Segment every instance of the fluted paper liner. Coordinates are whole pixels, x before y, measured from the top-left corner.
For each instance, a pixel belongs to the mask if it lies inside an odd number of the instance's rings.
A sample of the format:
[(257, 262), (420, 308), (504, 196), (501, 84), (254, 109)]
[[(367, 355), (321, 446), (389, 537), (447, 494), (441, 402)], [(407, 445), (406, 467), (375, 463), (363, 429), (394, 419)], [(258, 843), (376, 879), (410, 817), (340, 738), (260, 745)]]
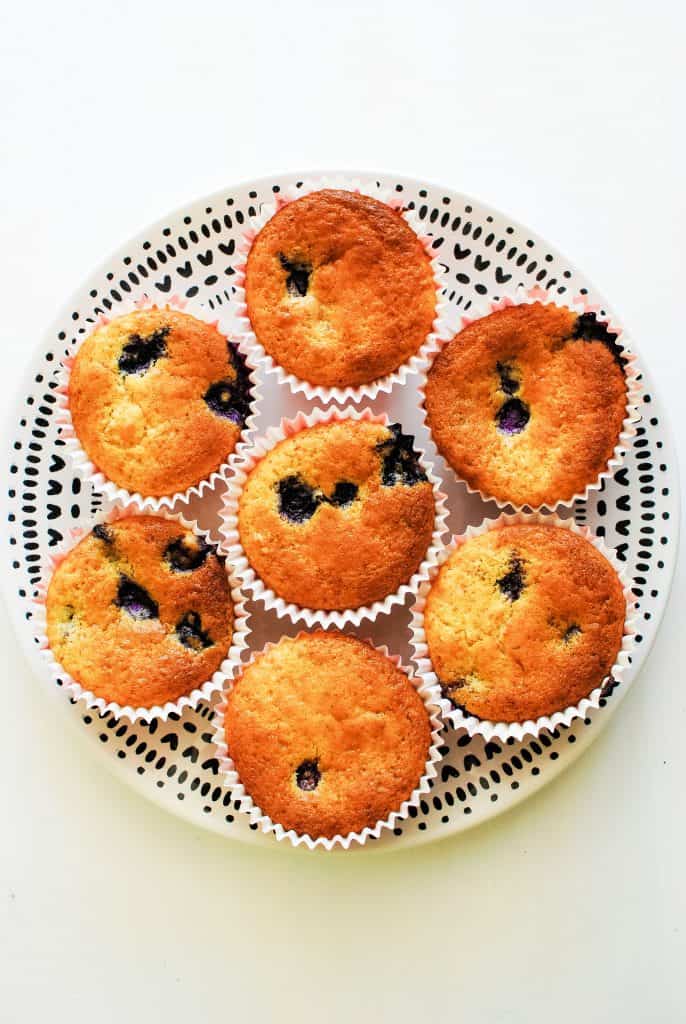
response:
[[(420, 374), (427, 370), (442, 341), (448, 340), (453, 334), (445, 319), (450, 305), (443, 294), (446, 287), (445, 271), (432, 247), (433, 236), (426, 234), (415, 210), (402, 210), (403, 201), (400, 196), (376, 182), (362, 181), (356, 178), (323, 177), (304, 181), (299, 189), (294, 185), (285, 187), (271, 202), (262, 205), (258, 214), (251, 218), (250, 224), (237, 248), (238, 260), (233, 264), (234, 312), (243, 329), (240, 335), (240, 344), (245, 353), (268, 373), (275, 374), (279, 383), (287, 386), (294, 393), (302, 393), (308, 400), (317, 400), (325, 404), (352, 402), (358, 404), (366, 400), (373, 400), (381, 393), (389, 393), (396, 384), (404, 384), (411, 375)], [(257, 339), (248, 316), (245, 295), (245, 273), (248, 254), (256, 237), (265, 225), (283, 206), (308, 194), (323, 189), (334, 189), (360, 193), (385, 203), (393, 209), (402, 211), (402, 217), (417, 235), (430, 257), (436, 288), (436, 309), (432, 330), (415, 354), (389, 374), (358, 386), (334, 387), (313, 384), (288, 372), (271, 357)]]
[[(310, 851), (320, 846), (329, 852), (338, 845), (347, 851), (353, 843), (364, 845), (369, 838), (378, 839), (385, 829), (391, 830), (410, 816), (410, 808), (418, 807), (422, 797), (430, 791), (430, 783), (437, 775), (437, 765), (441, 758), (440, 748), (441, 744), (440, 733), (443, 726), (439, 713), (440, 701), (440, 688), (414, 674), (411, 669), (403, 665), (399, 657), (391, 654), (385, 646), (376, 646), (370, 641), (364, 641), (390, 659), (394, 665), (404, 672), (423, 700), (431, 726), (431, 740), (424, 772), (410, 797), (406, 800), (385, 819), (377, 822), (373, 827), (366, 827), (359, 832), (354, 832), (330, 838), (299, 833), (292, 829), (288, 830), (265, 814), (254, 802), (241, 782), (228, 748), (225, 734), (224, 719), (227, 706), (227, 697), (233, 687), (233, 681), (228, 682), (225, 697), (216, 705), (213, 722), (214, 732), (213, 741), (217, 748), (220, 771), (238, 810), (249, 816), (251, 824), (256, 824), (264, 834), (273, 833), (279, 841), (287, 838), (295, 848), (304, 844)], [(267, 643), (262, 651), (253, 653), (249, 661), (242, 667), (242, 671), (275, 644)], [(299, 633), (298, 637), (307, 634)]]
[[(239, 583), (227, 561), (226, 567), (231, 593), (234, 620), (230, 647), (226, 657), (210, 679), (189, 693), (161, 706), (156, 705), (149, 708), (122, 706), (113, 701), (108, 701), (80, 685), (64, 670), (55, 657), (49, 645), (47, 633), (47, 614), (46, 603), (48, 587), (54, 571), (76, 545), (98, 525), (111, 523), (137, 513), (133, 510), (122, 505), (105, 509), (91, 520), (88, 526), (73, 529), (65, 540), (49, 558), (49, 564), (45, 565), (38, 596), (34, 601), (33, 629), (42, 655), (48, 664), (52, 677), (77, 702), (82, 702), (87, 708), (96, 710), (101, 716), (109, 712), (117, 719), (127, 719), (132, 722), (139, 720), (149, 722), (155, 719), (166, 721), (171, 713), (181, 714), (186, 707), (195, 708), (201, 700), (211, 699), (212, 694), (223, 689), (226, 679), (232, 675), (247, 648), (247, 638), (251, 630), (248, 624), (249, 617)], [(195, 521), (186, 519), (179, 513), (158, 511), (142, 513), (176, 522), (216, 547), (208, 532), (199, 528)]]
[[(600, 306), (589, 301), (588, 296), (579, 294), (570, 301), (565, 301), (537, 285), (529, 290), (521, 286), (513, 293), (483, 305), (473, 304), (469, 315), (460, 316), (460, 325), (453, 337), (457, 339), (464, 328), (485, 316), (513, 305), (531, 304), (539, 302), (545, 305), (551, 304), (566, 308), (577, 314), (595, 313), (599, 322), (608, 325), (609, 330), (617, 335), (625, 362), (623, 367), (626, 385), (626, 399), (625, 416), (613, 453), (606, 466), (597, 477), (568, 499), (536, 506), (518, 504), (503, 500), (487, 492), (472, 486), (451, 466), (446, 457), (442, 456), (448, 468), (457, 480), (463, 483), (469, 493), (478, 495), (485, 501), (492, 501), (501, 509), (509, 508), (525, 511), (551, 511), (572, 508), (576, 502), (587, 500), (592, 492), (602, 490), (605, 480), (610, 479), (621, 466), (636, 434), (636, 424), (641, 420), (640, 401), (642, 392), (641, 374), (636, 355), (627, 348), (627, 337), (625, 332), (607, 317), (599, 316)], [(429, 365), (419, 385), (420, 403), (426, 423), (426, 385), (430, 369)], [(441, 342), (438, 349), (445, 347), (445, 342)]]
[(246, 361), (251, 386), (250, 411), (233, 452), (227, 454), (224, 462), (212, 473), (184, 491), (158, 497), (154, 497), (130, 491), (116, 484), (92, 461), (80, 442), (74, 427), (69, 406), (69, 382), (76, 354), (88, 335), (78, 340), (69, 356), (63, 358), (58, 374), (58, 386), (55, 392), (58, 402), (58, 414), (55, 421), (60, 425), (60, 436), (65, 442), (65, 450), (74, 469), (82, 479), (89, 481), (95, 490), (102, 494), (106, 501), (123, 506), (131, 506), (133, 511), (155, 514), (164, 509), (172, 509), (177, 502), (186, 502), (191, 498), (212, 489), (230, 475), (231, 458), (251, 441), (256, 432), (256, 420), (261, 398), (261, 391), (255, 366), (228, 330), (223, 325), (228, 314), (221, 315), (200, 305), (194, 305), (175, 295), (164, 301), (153, 299), (143, 292), (138, 298), (128, 298), (118, 303), (106, 316), (101, 315), (93, 325), (91, 333), (116, 317), (142, 309), (168, 308), (186, 313), (216, 328), (235, 346)]
[(266, 607), (275, 611), (280, 618), (288, 618), (292, 622), (304, 621), (309, 628), (315, 625), (342, 628), (347, 625), (359, 626), (364, 619), (374, 621), (378, 615), (388, 613), (393, 607), (404, 604), (408, 594), (414, 594), (421, 583), (428, 578), (431, 566), (435, 565), (447, 528), (447, 516), (446, 497), (440, 489), (441, 483), (422, 449), (416, 448), (422, 466), (433, 488), (435, 509), (434, 528), (429, 546), (416, 572), (392, 594), (370, 605), (338, 610), (326, 610), (304, 607), (284, 600), (265, 584), (250, 564), (240, 539), (238, 524), (239, 501), (248, 476), (259, 461), (281, 442), (313, 426), (348, 420), (360, 420), (388, 425), (390, 421), (388, 415), (374, 413), (368, 407), (361, 410), (348, 406), (341, 410), (333, 406), (327, 410), (319, 408), (307, 415), (300, 413), (293, 419), (282, 419), (279, 427), (272, 427), (249, 448), (245, 448), (232, 462), (233, 472), (223, 499), (220, 532), (223, 536), (222, 551), (230, 561), (243, 590)]
[(410, 630), (414, 664), (427, 685), (441, 685), (430, 659), (424, 624), (424, 613), (428, 594), (441, 566), (461, 544), (488, 531), (515, 524), (538, 524), (563, 528), (585, 538), (606, 558), (618, 575), (623, 587), (626, 607), (623, 639), (614, 664), (608, 674), (590, 694), (576, 705), (540, 718), (517, 723), (497, 722), (478, 718), (455, 708), (441, 694), (440, 701), (443, 716), (459, 729), (465, 729), (470, 736), (481, 735), (488, 741), (495, 738), (505, 742), (510, 736), (520, 742), (526, 735), (537, 736), (544, 729), (551, 731), (560, 726), (570, 726), (573, 720), (586, 717), (589, 710), (599, 708), (605, 687), (610, 681), (621, 683), (629, 663), (636, 630), (636, 612), (627, 574), (611, 550), (587, 528), (578, 526), (573, 519), (564, 519), (552, 514), (518, 512), (513, 514), (502, 514), (496, 519), (485, 519), (479, 526), (471, 526), (461, 535), (453, 538), (440, 554), (437, 565), (432, 568), (429, 581), (423, 583), (413, 606)]

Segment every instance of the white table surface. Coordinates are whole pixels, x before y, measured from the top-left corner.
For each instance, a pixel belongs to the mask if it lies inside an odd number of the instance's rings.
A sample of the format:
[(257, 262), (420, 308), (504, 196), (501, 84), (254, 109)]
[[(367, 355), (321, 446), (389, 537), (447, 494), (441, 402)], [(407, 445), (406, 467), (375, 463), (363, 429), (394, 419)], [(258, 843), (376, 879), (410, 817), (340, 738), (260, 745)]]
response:
[[(609, 3), (355, 2), (91, 3), (3, 5), (0, 39), (1, 397), (5, 406), (43, 329), (81, 278), (115, 245), (182, 202), (234, 182), (278, 170), (342, 166), (387, 169), (445, 183), (491, 202), (562, 247), (598, 284), (633, 329), (683, 444), (686, 367), (682, 301), (686, 219), (683, 43), (686, 26), (682, 5)], [(312, 857), (280, 847), (265, 851), (228, 843), (165, 815), (118, 783), (54, 720), (1, 615), (4, 696), (0, 772), (0, 1022), (202, 1022), (217, 1013), (228, 1019), (301, 1021), (648, 1022), (675, 1024), (686, 1019), (685, 954), (686, 871), (684, 633), (686, 586), (678, 572), (671, 603), (640, 680), (589, 753), (540, 795), (489, 825), (436, 845), (383, 857)]]

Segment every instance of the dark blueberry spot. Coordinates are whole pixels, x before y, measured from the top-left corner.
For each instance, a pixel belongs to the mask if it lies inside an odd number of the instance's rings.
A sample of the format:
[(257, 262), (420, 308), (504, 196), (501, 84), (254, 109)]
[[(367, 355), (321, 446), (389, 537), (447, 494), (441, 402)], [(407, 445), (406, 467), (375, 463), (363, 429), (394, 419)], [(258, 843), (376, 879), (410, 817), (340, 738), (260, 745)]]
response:
[(164, 553), (164, 559), (172, 570), (179, 572), (187, 572), (197, 569), (203, 564), (213, 547), (207, 543), (204, 539), (193, 534), (186, 534), (169, 543)]
[(358, 492), (358, 485), (345, 481), (336, 483), (333, 493), (330, 498), (326, 499), (330, 504), (336, 507), (345, 507), (349, 505), (356, 499)]
[(316, 511), (322, 499), (316, 495), (312, 488), (298, 476), (292, 475), (279, 481), (277, 485), (279, 504), (279, 513), (285, 518), (293, 522), (301, 523), (311, 518)]
[(508, 435), (513, 435), (519, 433), (526, 427), (530, 417), (529, 409), (520, 399), (514, 398), (509, 398), (502, 406), (496, 415), (496, 421), (499, 431)]
[(185, 614), (179, 621), (176, 626), (176, 636), (180, 643), (191, 650), (198, 652), (212, 646), (212, 642), (208, 634), (201, 629), (201, 618), (198, 613), (191, 611)]
[(581, 628), (576, 624), (571, 624), (566, 630), (563, 636), (563, 642), (568, 643), (575, 636), (581, 634)]
[(144, 620), (159, 617), (158, 605), (147, 591), (129, 578), (123, 575), (120, 578), (115, 604), (124, 610), (135, 620)]
[(98, 524), (93, 528), (92, 532), (95, 537), (104, 543), (108, 545), (112, 544), (114, 540), (114, 537), (111, 531), (104, 524)]
[(496, 362), (496, 370), (500, 379), (500, 388), (506, 395), (514, 395), (519, 389), (520, 383), (513, 375), (514, 367), (509, 363)]
[(626, 362), (622, 347), (617, 342), (618, 335), (610, 331), (606, 322), (598, 321), (596, 314), (591, 311), (580, 315), (577, 319), (572, 338), (588, 341), (598, 341), (605, 345), (612, 354), (616, 362), (623, 368)]
[(170, 332), (170, 327), (165, 326), (153, 331), (150, 335), (143, 337), (137, 334), (130, 335), (128, 343), (124, 347), (118, 361), (118, 365), (121, 372), (127, 374), (140, 374), (150, 369), (156, 361), (167, 355), (166, 339)]
[(383, 456), (382, 475), (382, 483), (386, 486), (392, 486), (399, 483), (410, 486), (427, 481), (427, 476), (419, 461), (419, 457), (413, 448), (414, 436), (403, 434), (399, 424), (393, 424), (388, 427), (391, 437), (377, 445), (376, 450)]
[(243, 428), (250, 411), (250, 386), (249, 375), (242, 356), (235, 350), (232, 359), (237, 374), (234, 380), (226, 379), (212, 383), (204, 395), (204, 400), (212, 412), (220, 416), (227, 418)]
[(443, 697), (449, 701), (453, 708), (457, 709), (464, 710), (464, 706), (460, 704), (454, 699), (456, 693), (466, 685), (466, 680), (463, 678), (458, 678), (455, 681), (441, 684), (441, 692)]
[(304, 760), (296, 769), (295, 773), (297, 786), (305, 791), (312, 791), (316, 789), (321, 779), (321, 773), (319, 770), (317, 760)]
[(250, 403), (252, 392), (252, 387), (250, 379), (250, 371), (246, 363), (244, 356), (237, 347), (229, 342), (227, 345), (229, 360), (235, 372), (235, 380), (233, 384), (233, 407), (238, 418), (236, 422), (243, 427), (250, 413)]
[(312, 272), (311, 265), (303, 262), (290, 260), (282, 254), (279, 254), (279, 258), (282, 268), (287, 272), (286, 285), (289, 294), (294, 297), (303, 297), (307, 294), (310, 276)]
[(513, 602), (519, 599), (525, 586), (525, 575), (523, 563), (517, 556), (512, 556), (508, 571), (504, 576), (496, 580), (496, 583), (503, 595)]

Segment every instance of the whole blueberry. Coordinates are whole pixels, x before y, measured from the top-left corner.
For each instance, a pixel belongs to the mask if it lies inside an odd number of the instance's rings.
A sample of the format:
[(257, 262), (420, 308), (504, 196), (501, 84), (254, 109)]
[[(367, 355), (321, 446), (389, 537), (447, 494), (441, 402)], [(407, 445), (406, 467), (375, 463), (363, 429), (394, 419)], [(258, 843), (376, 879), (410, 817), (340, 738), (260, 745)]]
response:
[(115, 604), (124, 610), (134, 619), (140, 621), (159, 617), (159, 608), (157, 603), (145, 589), (127, 576), (121, 575), (119, 582)]
[(313, 516), (322, 500), (308, 484), (300, 477), (296, 475), (291, 475), (278, 481), (277, 488), (279, 511), (280, 515), (292, 522), (297, 523), (305, 522)]
[(189, 611), (180, 619), (176, 626), (176, 636), (180, 643), (192, 651), (198, 652), (212, 646), (212, 641), (207, 632), (203, 631), (200, 615), (194, 611)]
[(312, 791), (316, 789), (321, 779), (321, 773), (319, 769), (317, 760), (305, 760), (297, 767), (295, 772), (296, 782), (299, 788), (305, 791)]
[(170, 326), (165, 326), (157, 329), (147, 336), (142, 336), (136, 333), (129, 336), (129, 340), (123, 348), (118, 361), (118, 367), (123, 374), (142, 374), (148, 370), (161, 358), (167, 355), (166, 340), (170, 332)]
[(499, 431), (507, 435), (514, 435), (522, 432), (529, 422), (530, 414), (528, 406), (517, 398), (509, 398), (501, 407), (496, 415), (496, 422)]

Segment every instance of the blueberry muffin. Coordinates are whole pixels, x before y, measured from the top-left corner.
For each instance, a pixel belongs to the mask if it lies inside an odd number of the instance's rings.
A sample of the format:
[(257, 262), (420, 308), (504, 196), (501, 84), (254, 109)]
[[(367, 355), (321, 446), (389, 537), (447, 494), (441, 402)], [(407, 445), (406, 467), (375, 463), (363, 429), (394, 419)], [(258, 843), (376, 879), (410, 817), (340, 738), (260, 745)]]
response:
[(129, 516), (107, 525), (98, 525), (60, 563), (53, 574), (47, 594), (47, 628), (49, 645), (57, 661), (82, 688), (121, 706), (149, 708), (176, 700), (208, 681), (226, 656), (232, 639), (233, 609), (226, 571), (215, 549), (179, 523), (153, 516)]
[(398, 211), (377, 200), (358, 193), (326, 189), (312, 193), (282, 207), (260, 231), (251, 248), (247, 261), (245, 289), (248, 315), (256, 337), (267, 353), (288, 372), (313, 384), (331, 387), (358, 386), (389, 374), (416, 353), (430, 333), (436, 313), (436, 290), (430, 259), (422, 243)]
[(75, 433), (91, 461), (113, 482), (126, 490), (156, 497), (183, 491), (214, 473), (234, 450), (250, 410), (250, 379), (241, 356), (215, 327), (184, 313), (168, 308), (152, 308), (120, 316), (99, 327), (84, 341), (77, 354), (69, 382), (69, 404)]
[(537, 303), (507, 307), (471, 323), (440, 352), (429, 373), (426, 388), (427, 420), (438, 448), (456, 472), (467, 484), (502, 502), (537, 507), (567, 501), (597, 479), (614, 453), (626, 414), (627, 392), (622, 351), (614, 334), (591, 313), (578, 315), (566, 308)]
[(359, 831), (385, 819), (413, 794), (424, 774), (431, 741), (430, 719), (422, 700), (407, 676), (380, 652), (357, 639), (337, 633), (316, 632), (283, 639), (256, 658), (244, 671), (228, 698), (224, 721), (228, 750), (242, 784), (262, 813), (288, 830), (317, 837), (333, 837)]
[(363, 420), (345, 420), (310, 427), (279, 443), (251, 470), (240, 496), (238, 516), (239, 537), (250, 564), (268, 587), (285, 600), (308, 608), (327, 609), (355, 608), (379, 600), (394, 592), (416, 572), (431, 542), (435, 512), (433, 489), (412, 446), (413, 438), (402, 433), (399, 425), (387, 426)]
[(536, 524), (497, 527), (460, 544), (443, 565), (427, 596), (424, 624), (430, 659), (441, 684), (444, 697), (464, 713), (492, 721), (517, 722), (532, 720), (574, 706), (601, 684), (616, 660), (622, 642), (626, 609), (622, 584), (610, 563), (589, 541), (565, 528)]

